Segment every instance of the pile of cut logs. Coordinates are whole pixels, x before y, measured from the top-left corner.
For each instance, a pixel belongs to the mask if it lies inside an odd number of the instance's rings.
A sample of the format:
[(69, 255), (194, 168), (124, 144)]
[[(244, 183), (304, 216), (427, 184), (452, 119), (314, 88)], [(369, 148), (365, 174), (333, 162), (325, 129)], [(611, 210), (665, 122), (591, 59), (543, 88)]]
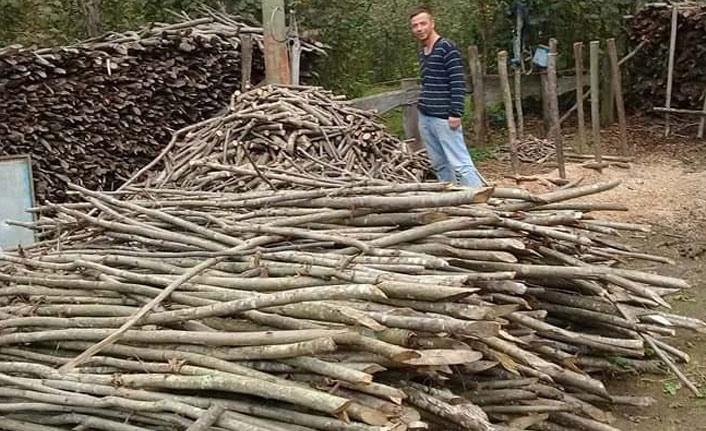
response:
[(233, 95), (229, 111), (179, 131), (162, 153), (164, 168), (148, 183), (188, 190), (223, 191), (242, 191), (262, 188), (277, 189), (297, 187), (321, 187), (344, 186), (352, 181), (368, 180), (379, 183), (421, 181), (431, 173), (425, 155), (406, 151), (402, 142), (388, 133), (371, 112), (350, 107), (344, 98), (318, 87), (270, 85)]
[[(156, 24), (138, 31), (109, 35), (71, 46), (33, 50), (15, 46), (0, 50), (0, 155), (30, 154), (33, 158), (38, 200), (65, 201), (66, 183), (73, 182), (94, 189), (114, 190), (137, 170), (153, 159), (168, 142), (173, 131), (215, 115), (227, 105), (230, 95), (241, 86), (241, 36), (248, 34), (253, 41), (252, 82), (257, 83), (264, 77), (264, 61), (262, 53), (262, 29), (253, 24), (242, 23), (239, 18), (204, 9), (200, 18), (181, 16), (181, 21), (173, 24)], [(324, 52), (320, 44), (302, 40), (304, 78), (309, 76), (313, 57)]]
[[(628, 102), (634, 109), (650, 113), (652, 108), (665, 106), (668, 76), (668, 64), (670, 44), (672, 7), (666, 4), (645, 7), (629, 21), (628, 35), (630, 43), (633, 47), (645, 42), (643, 47), (632, 60), (631, 66), (632, 74)], [(706, 96), (706, 71), (702, 65), (706, 63), (706, 53), (703, 49), (703, 42), (706, 38), (706, 5), (692, 2), (671, 2), (679, 5), (674, 68), (674, 86), (672, 92), (672, 107), (683, 109), (701, 110), (704, 105), (703, 101)]]
[[(43, 241), (33, 247), (0, 257), (0, 429), (111, 429), (129, 431), (152, 429), (285, 431), (482, 430), (613, 430), (610, 406), (623, 404), (645, 406), (654, 400), (610, 394), (599, 379), (602, 373), (664, 372), (663, 364), (646, 354), (648, 348), (670, 366), (689, 357), (665, 341), (679, 327), (705, 332), (704, 322), (670, 313), (664, 297), (690, 287), (682, 280), (620, 267), (629, 258), (669, 263), (668, 259), (637, 252), (613, 238), (621, 231), (644, 231), (648, 227), (593, 219), (594, 211), (626, 209), (620, 205), (575, 202), (575, 198), (612, 189), (616, 182), (563, 189), (542, 195), (502, 188), (460, 189), (437, 183), (380, 184), (360, 181), (337, 187), (230, 192), (128, 187), (120, 192), (104, 193), (71, 186), (80, 202), (48, 205), (34, 209), (41, 217), (31, 226)], [(262, 139), (251, 156), (286, 154), (283, 143), (251, 128), (233, 134), (257, 133)], [(312, 139), (301, 113), (281, 118)]]

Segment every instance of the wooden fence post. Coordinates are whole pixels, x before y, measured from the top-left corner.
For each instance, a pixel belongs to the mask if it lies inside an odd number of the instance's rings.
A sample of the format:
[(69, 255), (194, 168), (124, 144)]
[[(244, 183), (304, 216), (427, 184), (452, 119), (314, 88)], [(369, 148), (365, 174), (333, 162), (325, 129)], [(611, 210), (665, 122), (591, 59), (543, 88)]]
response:
[(594, 150), (597, 163), (601, 166), (602, 162), (600, 135), (600, 81), (599, 58), (600, 41), (592, 41), (590, 44), (590, 68), (591, 90), (591, 111), (592, 133)]
[(578, 128), (577, 145), (576, 151), (580, 154), (585, 151), (586, 138), (585, 133), (585, 124), (584, 101), (583, 95), (584, 91), (584, 81), (583, 50), (584, 46), (583, 42), (576, 42), (574, 45), (575, 67), (576, 73), (576, 99)]
[(522, 73), (519, 66), (514, 69), (514, 85), (515, 107), (517, 114), (517, 127), (518, 139), (524, 139), (524, 116), (522, 104)]
[(285, 26), (285, 17), (284, 0), (262, 0), (263, 26), (263, 34), (265, 55), (266, 75), (266, 80), (268, 84), (289, 84), (291, 78), (287, 48), (287, 38)]
[(622, 88), (622, 79), (620, 67), (618, 63), (617, 49), (616, 46), (615, 39), (611, 38), (607, 40), (608, 50), (612, 73), (613, 92), (615, 97), (615, 104), (617, 109), (620, 132), (620, 148), (622, 156), (627, 156), (629, 152), (628, 143), (626, 118)]
[(555, 148), (559, 172), (560, 178), (566, 178), (566, 171), (563, 150), (563, 143), (560, 126), (557, 87), (557, 80), (556, 61), (557, 53), (550, 53), (547, 71), (548, 83), (546, 94), (549, 103), (551, 123), (551, 127), (549, 135), (555, 142)]
[(246, 91), (251, 84), (252, 63), (253, 57), (253, 42), (252, 35), (248, 33), (243, 33), (241, 36), (241, 90)]
[[(673, 87), (674, 69), (678, 21), (678, 6), (673, 4), (672, 9), (671, 31), (670, 38), (667, 85), (665, 106), (667, 109), (671, 108), (672, 91)], [(665, 137), (670, 135), (670, 113), (665, 113)]]
[(513, 112), (513, 106), (512, 95), (508, 75), (508, 70), (507, 66), (508, 60), (508, 54), (505, 50), (498, 53), (498, 66), (500, 81), (504, 98), (505, 109), (508, 131), (513, 173), (515, 176), (519, 175), (519, 161), (517, 153), (517, 137)]
[(290, 33), (293, 37), (293, 42), (290, 47), (291, 57), (290, 61), (291, 77), (291, 84), (296, 85), (300, 85), (300, 72), (301, 54), (302, 50), (301, 45), (301, 40), (299, 35), (298, 26), (295, 13), (292, 11), (290, 15)]
[[(548, 135), (551, 127), (551, 121), (549, 117), (549, 101), (543, 96), (546, 94), (546, 90), (548, 86), (548, 79), (546, 70), (540, 70), (539, 74), (540, 78), (541, 90), (540, 88), (542, 102), (543, 125), (545, 134)], [(551, 41), (550, 39), (550, 53), (552, 52)]]
[(605, 58), (598, 62), (601, 73), (600, 79), (601, 93), (601, 121), (604, 126), (609, 126), (615, 123), (615, 117), (614, 113), (615, 109), (615, 105), (614, 101), (615, 99), (611, 76), (610, 64)]
[(550, 53), (557, 54), (558, 54), (558, 40), (555, 38), (551, 38), (549, 42), (550, 46)]
[(704, 90), (704, 107), (703, 109), (704, 115), (699, 122), (699, 132), (696, 136), (700, 139), (704, 137), (704, 129), (706, 129), (706, 90)]
[(479, 55), (478, 48), (475, 44), (469, 47), (469, 63), (471, 74), (473, 89), (474, 111), (474, 131), (476, 144), (480, 146), (487, 146), (487, 131), (486, 127), (487, 123), (486, 117), (484, 75)]
[(419, 88), (416, 78), (408, 78), (401, 81), (401, 86), (405, 93), (405, 103), (403, 107), (403, 129), (405, 139), (415, 139), (408, 148), (414, 152), (419, 151), (424, 147), (420, 137), (418, 121), (419, 121), (419, 116), (417, 106), (416, 92)]

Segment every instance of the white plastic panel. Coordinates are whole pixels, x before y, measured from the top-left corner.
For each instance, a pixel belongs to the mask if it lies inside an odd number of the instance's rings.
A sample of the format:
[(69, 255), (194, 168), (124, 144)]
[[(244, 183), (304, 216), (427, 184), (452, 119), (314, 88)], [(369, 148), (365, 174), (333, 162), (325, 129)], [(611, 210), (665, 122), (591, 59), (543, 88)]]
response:
[(0, 250), (13, 250), (20, 246), (29, 246), (35, 242), (34, 232), (28, 229), (6, 224), (7, 220), (26, 222), (34, 222), (34, 215), (25, 210), (34, 206), (34, 192), (30, 157), (26, 156), (13, 156), (0, 158)]

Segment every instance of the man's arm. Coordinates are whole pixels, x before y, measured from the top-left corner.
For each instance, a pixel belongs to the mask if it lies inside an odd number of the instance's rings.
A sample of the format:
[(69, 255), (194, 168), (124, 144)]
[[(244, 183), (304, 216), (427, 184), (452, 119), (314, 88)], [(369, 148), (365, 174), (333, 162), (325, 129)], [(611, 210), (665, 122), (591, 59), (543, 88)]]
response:
[(451, 102), (450, 117), (459, 118), (463, 116), (465, 104), (465, 79), (463, 63), (458, 49), (453, 45), (447, 52), (444, 59), (447, 72), (449, 77), (449, 81), (451, 96)]

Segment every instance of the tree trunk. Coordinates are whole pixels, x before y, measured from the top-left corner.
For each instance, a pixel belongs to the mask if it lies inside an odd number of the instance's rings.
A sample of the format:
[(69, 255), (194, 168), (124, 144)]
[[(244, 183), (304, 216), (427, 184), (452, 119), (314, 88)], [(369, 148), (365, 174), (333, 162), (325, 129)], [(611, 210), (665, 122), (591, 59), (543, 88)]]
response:
[(87, 34), (91, 38), (99, 36), (101, 32), (101, 23), (102, 19), (101, 12), (101, 4), (102, 0), (82, 0), (82, 5), (84, 13), (85, 26)]

